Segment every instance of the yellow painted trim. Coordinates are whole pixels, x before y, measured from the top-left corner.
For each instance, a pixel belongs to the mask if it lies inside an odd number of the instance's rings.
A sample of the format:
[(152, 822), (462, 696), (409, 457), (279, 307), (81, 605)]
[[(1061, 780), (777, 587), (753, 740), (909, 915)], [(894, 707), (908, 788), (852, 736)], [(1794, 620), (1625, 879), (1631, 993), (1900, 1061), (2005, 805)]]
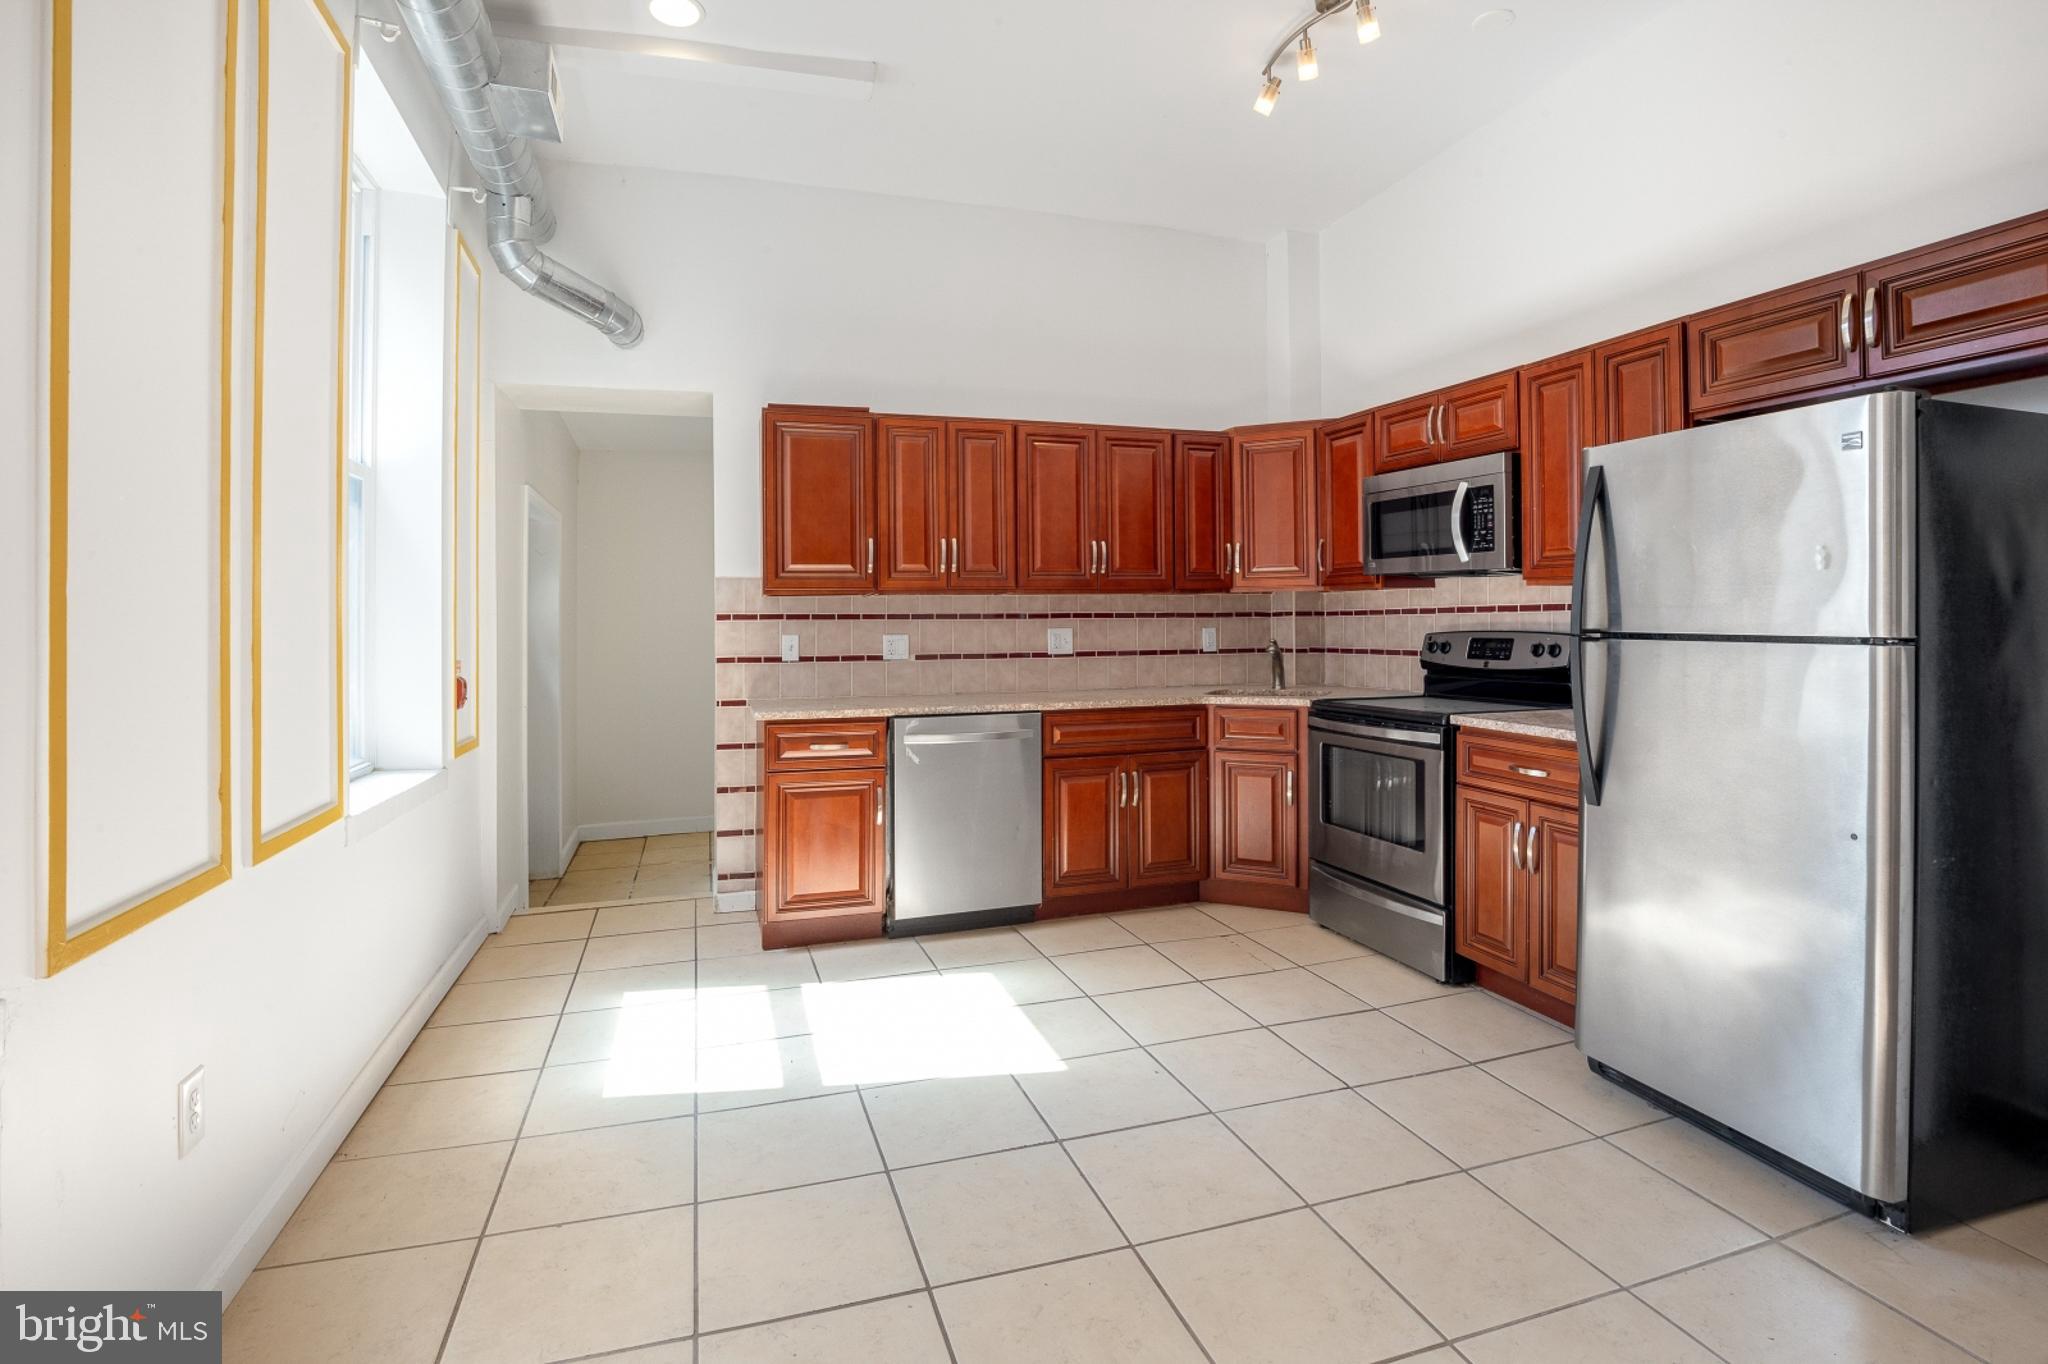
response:
[(346, 344), (353, 74), (353, 53), (341, 27), (322, 0), (308, 0), (324, 24), (344, 64), (340, 155), (340, 225), (336, 323), (334, 592), (336, 768), (333, 802), (274, 834), (265, 836), (262, 801), (263, 699), (262, 579), (266, 281), (269, 141), (270, 31), (272, 0), (257, 0), (258, 30), (257, 67), (256, 187), (252, 353), (253, 369), (251, 612), (251, 862), (259, 863), (341, 820), (345, 811), (347, 766), (345, 624), (343, 532), (346, 467)]
[[(467, 741), (458, 739), (453, 751), (458, 758), (480, 747), (483, 728), (481, 709), (481, 548), (482, 481), (481, 476), (481, 338), (482, 276), (480, 265), (458, 230), (456, 236), (454, 385), (456, 409), (451, 434), (454, 483), (451, 491), (452, 525), (451, 571), (456, 609), (453, 613), (451, 644), (458, 662), (462, 657), (459, 620), (460, 588), (459, 507), (453, 507), (453, 500), (459, 496), (460, 462), (460, 411), (462, 380), (462, 266), (465, 261), (476, 282), (472, 340), (476, 353), (471, 375), (473, 386), (471, 448), (473, 496), (473, 561), (472, 602), (473, 651), (469, 660), (469, 705), (474, 708), (475, 732)], [(459, 733), (459, 711), (454, 718)]]
[(51, 49), (50, 297), (49, 336), (49, 520), (47, 758), (46, 974), (55, 974), (232, 878), (232, 705), (230, 688), (232, 420), (233, 406), (232, 325), (239, 0), (224, 0), (219, 411), (218, 794), (220, 850), (216, 863), (71, 936), (68, 912), (68, 640), (70, 329), (72, 152), (73, 0), (52, 0)]

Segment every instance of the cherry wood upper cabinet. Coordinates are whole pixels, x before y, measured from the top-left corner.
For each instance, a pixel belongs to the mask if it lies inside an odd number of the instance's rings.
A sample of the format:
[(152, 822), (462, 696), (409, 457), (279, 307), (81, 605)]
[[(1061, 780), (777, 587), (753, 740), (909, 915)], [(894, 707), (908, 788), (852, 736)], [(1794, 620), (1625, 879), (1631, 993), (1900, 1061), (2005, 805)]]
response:
[(1025, 592), (1077, 592), (1091, 587), (1097, 558), (1092, 519), (1095, 432), (1085, 427), (1024, 425), (1017, 429), (1017, 587)]
[(874, 508), (876, 500), (875, 463), (870, 438), (871, 419), (865, 410), (770, 406), (763, 413), (763, 592), (769, 595), (873, 591), (876, 583)]
[(1228, 550), (1231, 532), (1231, 492), (1230, 445), (1227, 436), (1183, 434), (1174, 439), (1175, 556), (1174, 586), (1182, 591), (1221, 592), (1230, 589)]
[(1953, 367), (1989, 368), (2018, 352), (2048, 348), (2048, 212), (1870, 264), (1862, 270), (1859, 326), (1863, 328), (1866, 374), (1874, 378)]
[(1437, 453), (1435, 432), (1439, 406), (1438, 395), (1430, 394), (1408, 401), (1381, 408), (1373, 416), (1375, 435), (1372, 472), (1386, 472), (1433, 462), (1442, 456)]
[(1172, 439), (1168, 432), (1103, 429), (1096, 431), (1094, 537), (1099, 543), (1096, 578), (1097, 586), (1124, 591), (1165, 592), (1173, 586), (1174, 485)]
[(978, 592), (1007, 591), (1015, 585), (1015, 476), (1013, 468), (1013, 428), (1007, 423), (948, 421), (946, 425), (949, 526), (949, 586), (956, 590)]
[(1318, 440), (1318, 563), (1321, 585), (1328, 589), (1365, 589), (1379, 586), (1379, 578), (1366, 574), (1362, 483), (1372, 470), (1372, 415), (1362, 414), (1322, 428)]
[(1579, 516), (1582, 451), (1590, 443), (1595, 420), (1597, 371), (1593, 352), (1583, 350), (1522, 369), (1520, 402), (1523, 425), (1521, 469), (1521, 570), (1526, 583), (1570, 584), (1573, 575), (1574, 543)]
[(1685, 427), (1683, 349), (1684, 325), (1676, 321), (1609, 341), (1594, 348), (1598, 399), (1597, 438), (1589, 443), (1605, 444), (1675, 431)]
[(1570, 1005), (1575, 1003), (1578, 952), (1580, 819), (1577, 811), (1531, 803), (1528, 816), (1536, 834), (1527, 840), (1529, 882), (1528, 985)]
[(1518, 980), (1527, 979), (1524, 919), (1529, 882), (1522, 870), (1520, 850), (1530, 807), (1524, 801), (1460, 785), (1456, 795), (1454, 942), (1457, 953)]
[(881, 417), (874, 421), (879, 462), (878, 553), (878, 587), (884, 591), (936, 592), (946, 587), (950, 524), (948, 488), (949, 474), (944, 422), (915, 418)]
[(1373, 472), (1384, 472), (1468, 456), (1515, 449), (1520, 436), (1520, 390), (1517, 371), (1507, 371), (1378, 409), (1374, 416)]
[(1314, 428), (1305, 424), (1242, 429), (1232, 433), (1234, 478), (1233, 501), (1233, 582), (1239, 590), (1263, 591), (1309, 589), (1317, 587), (1315, 548), (1317, 533)]
[(1863, 376), (1863, 354), (1859, 347), (1858, 274), (1851, 272), (1802, 284), (1690, 317), (1685, 323), (1688, 366), (1687, 409), (1696, 417), (1780, 404), (1812, 391), (1858, 382)]

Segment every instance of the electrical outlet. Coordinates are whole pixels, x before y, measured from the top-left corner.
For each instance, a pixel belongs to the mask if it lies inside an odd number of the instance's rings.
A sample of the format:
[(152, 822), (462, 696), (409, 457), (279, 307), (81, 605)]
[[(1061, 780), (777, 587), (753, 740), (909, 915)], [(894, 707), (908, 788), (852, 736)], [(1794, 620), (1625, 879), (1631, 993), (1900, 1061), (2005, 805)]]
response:
[(883, 634), (882, 639), (882, 658), (886, 661), (906, 661), (910, 656), (907, 634)]
[(1217, 629), (1213, 627), (1202, 627), (1200, 634), (1200, 650), (1205, 653), (1216, 653), (1218, 649)]
[(785, 634), (780, 637), (781, 660), (786, 663), (800, 662), (799, 636), (791, 634)]
[(179, 1082), (177, 1092), (177, 1137), (179, 1158), (184, 1157), (204, 1138), (205, 1129), (204, 1066), (196, 1068)]
[(1047, 628), (1047, 654), (1055, 656), (1072, 655), (1074, 651), (1072, 628)]

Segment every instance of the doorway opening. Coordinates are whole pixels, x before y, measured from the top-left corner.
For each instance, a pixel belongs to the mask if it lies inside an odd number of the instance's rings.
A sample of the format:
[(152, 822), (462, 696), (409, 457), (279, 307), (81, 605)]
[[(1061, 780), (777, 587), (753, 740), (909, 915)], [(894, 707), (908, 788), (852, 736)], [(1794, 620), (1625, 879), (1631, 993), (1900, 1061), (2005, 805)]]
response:
[(530, 484), (524, 489), (526, 582), (526, 761), (528, 879), (558, 878), (566, 865), (569, 830), (564, 828), (562, 753), (562, 517)]

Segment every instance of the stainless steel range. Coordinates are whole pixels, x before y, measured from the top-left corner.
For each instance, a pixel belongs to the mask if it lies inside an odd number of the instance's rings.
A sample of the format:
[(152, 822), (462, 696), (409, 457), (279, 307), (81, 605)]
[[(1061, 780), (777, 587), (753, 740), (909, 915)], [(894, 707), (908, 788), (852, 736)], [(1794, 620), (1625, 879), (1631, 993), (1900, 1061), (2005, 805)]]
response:
[(1559, 632), (1431, 632), (1423, 651), (1424, 689), (1421, 695), (1327, 699), (1312, 704), (1309, 713), (1309, 816), (1311, 917), (1318, 923), (1445, 982), (1464, 977), (1452, 948), (1453, 795), (1452, 724), (1455, 715), (1570, 706), (1568, 636)]

